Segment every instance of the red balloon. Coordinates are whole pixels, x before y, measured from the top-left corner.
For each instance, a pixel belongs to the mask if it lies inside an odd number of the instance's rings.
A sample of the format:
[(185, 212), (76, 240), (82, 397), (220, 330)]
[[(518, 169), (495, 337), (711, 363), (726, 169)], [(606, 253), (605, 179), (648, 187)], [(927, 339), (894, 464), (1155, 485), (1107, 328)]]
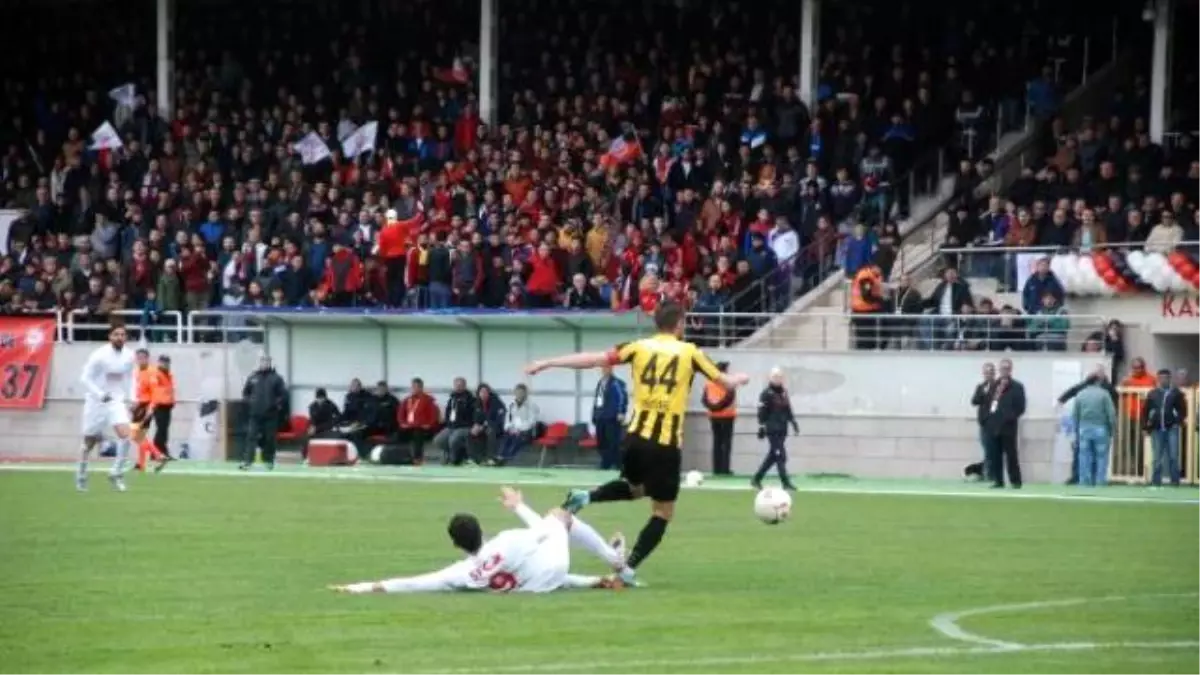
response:
[(1114, 269), (1108, 269), (1101, 275), (1104, 281), (1110, 286), (1116, 286), (1122, 278)]
[(1094, 268), (1102, 277), (1108, 271), (1113, 268), (1111, 260), (1105, 255), (1098, 253), (1092, 254)]

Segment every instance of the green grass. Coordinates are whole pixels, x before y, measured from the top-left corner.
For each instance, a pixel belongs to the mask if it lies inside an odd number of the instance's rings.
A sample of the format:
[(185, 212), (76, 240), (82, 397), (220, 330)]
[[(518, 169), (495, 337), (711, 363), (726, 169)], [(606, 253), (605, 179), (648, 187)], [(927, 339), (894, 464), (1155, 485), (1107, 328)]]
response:
[[(91, 493), (75, 494), (68, 473), (0, 473), (0, 670), (7, 672), (945, 672), (1199, 672), (1197, 647), (1129, 647), (1111, 643), (1197, 641), (1198, 508), (1194, 505), (811, 493), (797, 495), (794, 520), (776, 528), (752, 520), (749, 492), (699, 490), (685, 493), (667, 538), (641, 572), (651, 587), (623, 592), (581, 591), (541, 595), (339, 596), (323, 590), (327, 584), (422, 572), (452, 560), (443, 522), (453, 511), (474, 510), (493, 531), (518, 522), (495, 503), (495, 485), (231, 478), (171, 475), (135, 477), (127, 494), (113, 494), (96, 474)], [(935, 615), (997, 605), (1116, 596), (1127, 599), (971, 615), (960, 620), (962, 629), (993, 639), (1043, 647), (1002, 653), (942, 636), (928, 624)], [(621, 528), (633, 537), (645, 519), (645, 504), (597, 505), (583, 513), (602, 533)], [(537, 508), (561, 498), (560, 487), (528, 487), (525, 496)], [(603, 566), (578, 550), (575, 569), (600, 573)]]

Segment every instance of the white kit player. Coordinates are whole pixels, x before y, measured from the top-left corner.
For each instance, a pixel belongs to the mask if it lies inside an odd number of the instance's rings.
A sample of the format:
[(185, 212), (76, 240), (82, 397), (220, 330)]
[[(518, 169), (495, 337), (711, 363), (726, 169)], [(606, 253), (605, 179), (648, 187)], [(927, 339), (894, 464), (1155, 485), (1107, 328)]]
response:
[(109, 475), (109, 480), (114, 489), (124, 492), (126, 488), (123, 478), (130, 449), (131, 421), (129, 408), (134, 399), (134, 351), (126, 347), (126, 331), (122, 324), (112, 323), (109, 334), (109, 344), (95, 350), (88, 358), (80, 380), (85, 390), (82, 424), (83, 440), (75, 485), (80, 492), (87, 489), (88, 461), (91, 451), (107, 436), (116, 436), (116, 458)]
[(500, 501), (526, 524), (526, 528), (505, 530), (485, 542), (478, 520), (472, 514), (456, 514), (448, 524), (448, 533), (455, 546), (468, 554), (466, 559), (432, 573), (330, 587), (336, 591), (354, 594), (377, 593), (408, 593), (450, 591), (541, 592), (577, 588), (619, 588), (624, 586), (617, 575), (606, 577), (569, 574), (570, 544), (575, 543), (594, 553), (618, 572), (624, 568), (624, 541), (618, 534), (613, 545), (606, 542), (593, 527), (560, 508), (551, 509), (544, 518), (523, 502), (521, 493), (505, 486)]

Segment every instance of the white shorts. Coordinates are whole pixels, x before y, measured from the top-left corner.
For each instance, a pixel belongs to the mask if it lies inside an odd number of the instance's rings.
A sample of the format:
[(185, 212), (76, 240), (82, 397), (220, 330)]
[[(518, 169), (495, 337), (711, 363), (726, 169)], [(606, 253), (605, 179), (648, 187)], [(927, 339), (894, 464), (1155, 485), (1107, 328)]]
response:
[(104, 403), (97, 400), (87, 399), (84, 404), (81, 429), (83, 437), (88, 438), (111, 437), (115, 435), (113, 431), (117, 425), (129, 425), (131, 420), (127, 406), (123, 401), (114, 400)]
[(563, 522), (552, 515), (544, 518), (542, 527), (550, 534), (541, 541), (533, 555), (523, 564), (525, 581), (521, 590), (528, 592), (547, 592), (561, 589), (566, 583), (570, 565), (570, 549), (569, 534)]

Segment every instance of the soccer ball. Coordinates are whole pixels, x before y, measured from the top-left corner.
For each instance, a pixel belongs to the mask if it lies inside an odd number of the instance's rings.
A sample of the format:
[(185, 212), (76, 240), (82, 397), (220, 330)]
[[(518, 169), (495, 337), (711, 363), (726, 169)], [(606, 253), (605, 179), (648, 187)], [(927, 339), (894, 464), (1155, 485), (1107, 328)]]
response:
[(703, 473), (697, 470), (691, 470), (686, 473), (684, 479), (684, 485), (688, 487), (699, 487), (704, 481), (704, 477)]
[(785, 520), (790, 516), (792, 500), (787, 492), (779, 488), (767, 487), (758, 492), (755, 498), (754, 511), (757, 517), (765, 523), (770, 524), (777, 524)]

